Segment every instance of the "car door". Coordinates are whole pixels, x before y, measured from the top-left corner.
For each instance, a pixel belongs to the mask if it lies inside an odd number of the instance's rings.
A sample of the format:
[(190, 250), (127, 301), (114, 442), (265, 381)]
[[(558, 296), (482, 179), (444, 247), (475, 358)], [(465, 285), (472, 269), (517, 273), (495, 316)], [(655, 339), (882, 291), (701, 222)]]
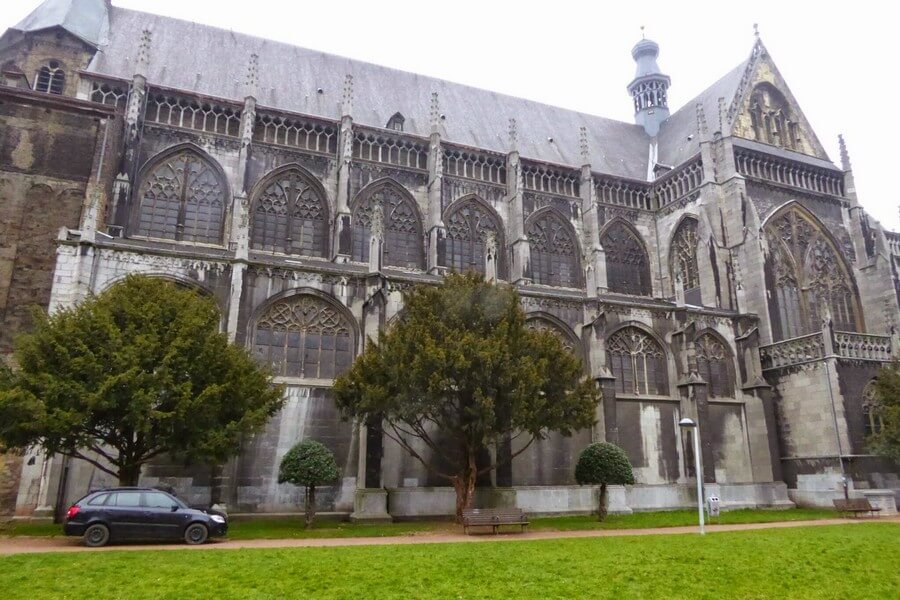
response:
[(189, 516), (182, 507), (181, 503), (166, 493), (159, 491), (145, 491), (143, 495), (143, 505), (145, 517), (150, 524), (152, 532), (152, 537), (161, 539), (168, 538), (180, 538)]
[(141, 503), (141, 491), (137, 490), (112, 492), (105, 504), (110, 520), (110, 528), (112, 535), (118, 538), (136, 538), (148, 536), (149, 530)]

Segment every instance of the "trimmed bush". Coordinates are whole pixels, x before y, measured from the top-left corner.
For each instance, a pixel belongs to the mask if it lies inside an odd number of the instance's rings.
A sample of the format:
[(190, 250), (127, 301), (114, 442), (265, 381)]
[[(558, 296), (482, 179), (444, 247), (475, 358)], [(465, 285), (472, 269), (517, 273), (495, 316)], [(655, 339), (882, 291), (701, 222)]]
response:
[(331, 451), (321, 443), (311, 440), (303, 440), (290, 449), (283, 458), (280, 465), (278, 483), (289, 483), (306, 488), (305, 495), (305, 524), (308, 528), (313, 522), (315, 512), (315, 487), (334, 483), (340, 476), (340, 472)]
[(632, 467), (626, 454), (621, 448), (611, 443), (601, 442), (589, 445), (582, 451), (576, 466), (575, 475), (576, 481), (581, 485), (601, 485), (598, 513), (598, 520), (603, 521), (607, 513), (607, 485), (623, 485), (635, 483)]

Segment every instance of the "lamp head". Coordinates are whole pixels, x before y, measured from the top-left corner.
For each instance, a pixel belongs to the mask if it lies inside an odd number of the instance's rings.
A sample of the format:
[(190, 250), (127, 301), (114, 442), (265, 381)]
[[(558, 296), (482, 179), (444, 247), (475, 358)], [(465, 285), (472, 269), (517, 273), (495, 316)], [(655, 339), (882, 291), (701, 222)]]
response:
[(683, 428), (694, 428), (698, 425), (693, 419), (686, 417), (679, 421), (679, 426)]

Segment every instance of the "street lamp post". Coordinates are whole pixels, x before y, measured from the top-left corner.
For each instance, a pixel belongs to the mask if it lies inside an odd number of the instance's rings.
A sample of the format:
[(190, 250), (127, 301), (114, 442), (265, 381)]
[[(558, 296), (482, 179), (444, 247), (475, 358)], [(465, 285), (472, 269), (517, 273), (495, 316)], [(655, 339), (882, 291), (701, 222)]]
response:
[(699, 439), (699, 435), (696, 422), (687, 417), (680, 420), (679, 425), (681, 428), (691, 430), (693, 441), (695, 464), (695, 470), (697, 490), (697, 497), (699, 524), (700, 535), (705, 535), (703, 499), (701, 463)]

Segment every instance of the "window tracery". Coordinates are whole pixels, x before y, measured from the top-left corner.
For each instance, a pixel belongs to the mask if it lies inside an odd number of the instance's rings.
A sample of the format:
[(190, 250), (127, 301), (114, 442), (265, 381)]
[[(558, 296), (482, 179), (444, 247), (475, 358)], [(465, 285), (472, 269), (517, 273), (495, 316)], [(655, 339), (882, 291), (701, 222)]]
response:
[(681, 221), (672, 240), (672, 245), (670, 251), (670, 267), (674, 286), (678, 286), (679, 282), (684, 291), (686, 304), (701, 305), (699, 271), (697, 254), (698, 242), (698, 221), (693, 218), (686, 218)]
[(878, 398), (874, 381), (870, 381), (865, 387), (863, 391), (862, 414), (863, 418), (864, 436), (867, 437), (879, 434), (882, 432), (884, 424), (881, 404)]
[(533, 281), (538, 284), (565, 287), (578, 287), (580, 279), (577, 243), (569, 225), (561, 218), (551, 211), (546, 211), (532, 220), (528, 226), (527, 233), (530, 245), (530, 261)]
[(732, 356), (730, 352), (722, 342), (714, 335), (706, 333), (698, 337), (694, 343), (698, 372), (701, 377), (707, 382), (708, 396), (713, 397), (734, 397), (734, 382)]
[(383, 265), (419, 269), (424, 268), (424, 253), (422, 232), (417, 210), (412, 201), (405, 192), (393, 183), (386, 183), (367, 193), (356, 202), (352, 214), (353, 233), (352, 256), (353, 261), (367, 262), (369, 258), (369, 248), (376, 205), (382, 213), (383, 241)]
[(40, 92), (61, 95), (63, 92), (65, 84), (65, 72), (61, 64), (55, 60), (51, 60), (40, 68), (35, 79), (34, 90)]
[(600, 243), (604, 250), (606, 259), (607, 283), (609, 291), (616, 293), (647, 296), (652, 294), (650, 279), (650, 269), (649, 258), (645, 247), (638, 235), (629, 227), (620, 221), (616, 221), (606, 228), (600, 238)]
[(858, 301), (852, 279), (833, 244), (824, 232), (796, 207), (792, 207), (768, 223), (765, 228), (769, 249), (769, 267), (774, 289), (775, 307), (772, 315), (778, 319), (773, 328), (778, 339), (788, 339), (821, 330), (823, 323), (830, 318), (835, 329), (841, 331), (859, 331), (858, 314)]
[(182, 150), (160, 161), (147, 175), (140, 189), (136, 229), (138, 235), (167, 239), (205, 243), (221, 243), (225, 209), (225, 185), (219, 174), (207, 161), (191, 150)]
[(575, 354), (580, 357), (580, 353), (578, 349), (578, 344), (569, 333), (563, 330), (557, 325), (548, 319), (540, 317), (532, 317), (527, 320), (525, 326), (529, 329), (535, 331), (547, 331), (559, 339), (565, 349)]
[(751, 96), (749, 112), (754, 136), (757, 141), (790, 149), (795, 149), (797, 145), (799, 132), (799, 124), (792, 116), (789, 105), (782, 93), (771, 84), (765, 82), (757, 85)]
[(487, 257), (491, 254), (496, 258), (500, 243), (502, 228), (493, 212), (474, 199), (471, 199), (457, 204), (445, 218), (446, 236), (446, 252), (448, 267), (453, 270), (462, 271), (472, 270), (482, 274), (486, 272)]
[(353, 327), (339, 309), (323, 299), (311, 294), (302, 294), (278, 300), (271, 304), (257, 321), (253, 337), (253, 353), (258, 360), (271, 366), (275, 375), (281, 376), (326, 379), (337, 377), (348, 369), (353, 359)]
[(326, 200), (318, 188), (310, 178), (297, 169), (290, 169), (277, 175), (260, 194), (254, 204), (251, 231), (251, 248), (262, 250), (319, 257), (328, 257), (328, 208)]
[(607, 339), (606, 348), (608, 365), (615, 378), (616, 393), (630, 395), (669, 395), (666, 355), (662, 347), (647, 333), (636, 327), (629, 326), (617, 331)]

